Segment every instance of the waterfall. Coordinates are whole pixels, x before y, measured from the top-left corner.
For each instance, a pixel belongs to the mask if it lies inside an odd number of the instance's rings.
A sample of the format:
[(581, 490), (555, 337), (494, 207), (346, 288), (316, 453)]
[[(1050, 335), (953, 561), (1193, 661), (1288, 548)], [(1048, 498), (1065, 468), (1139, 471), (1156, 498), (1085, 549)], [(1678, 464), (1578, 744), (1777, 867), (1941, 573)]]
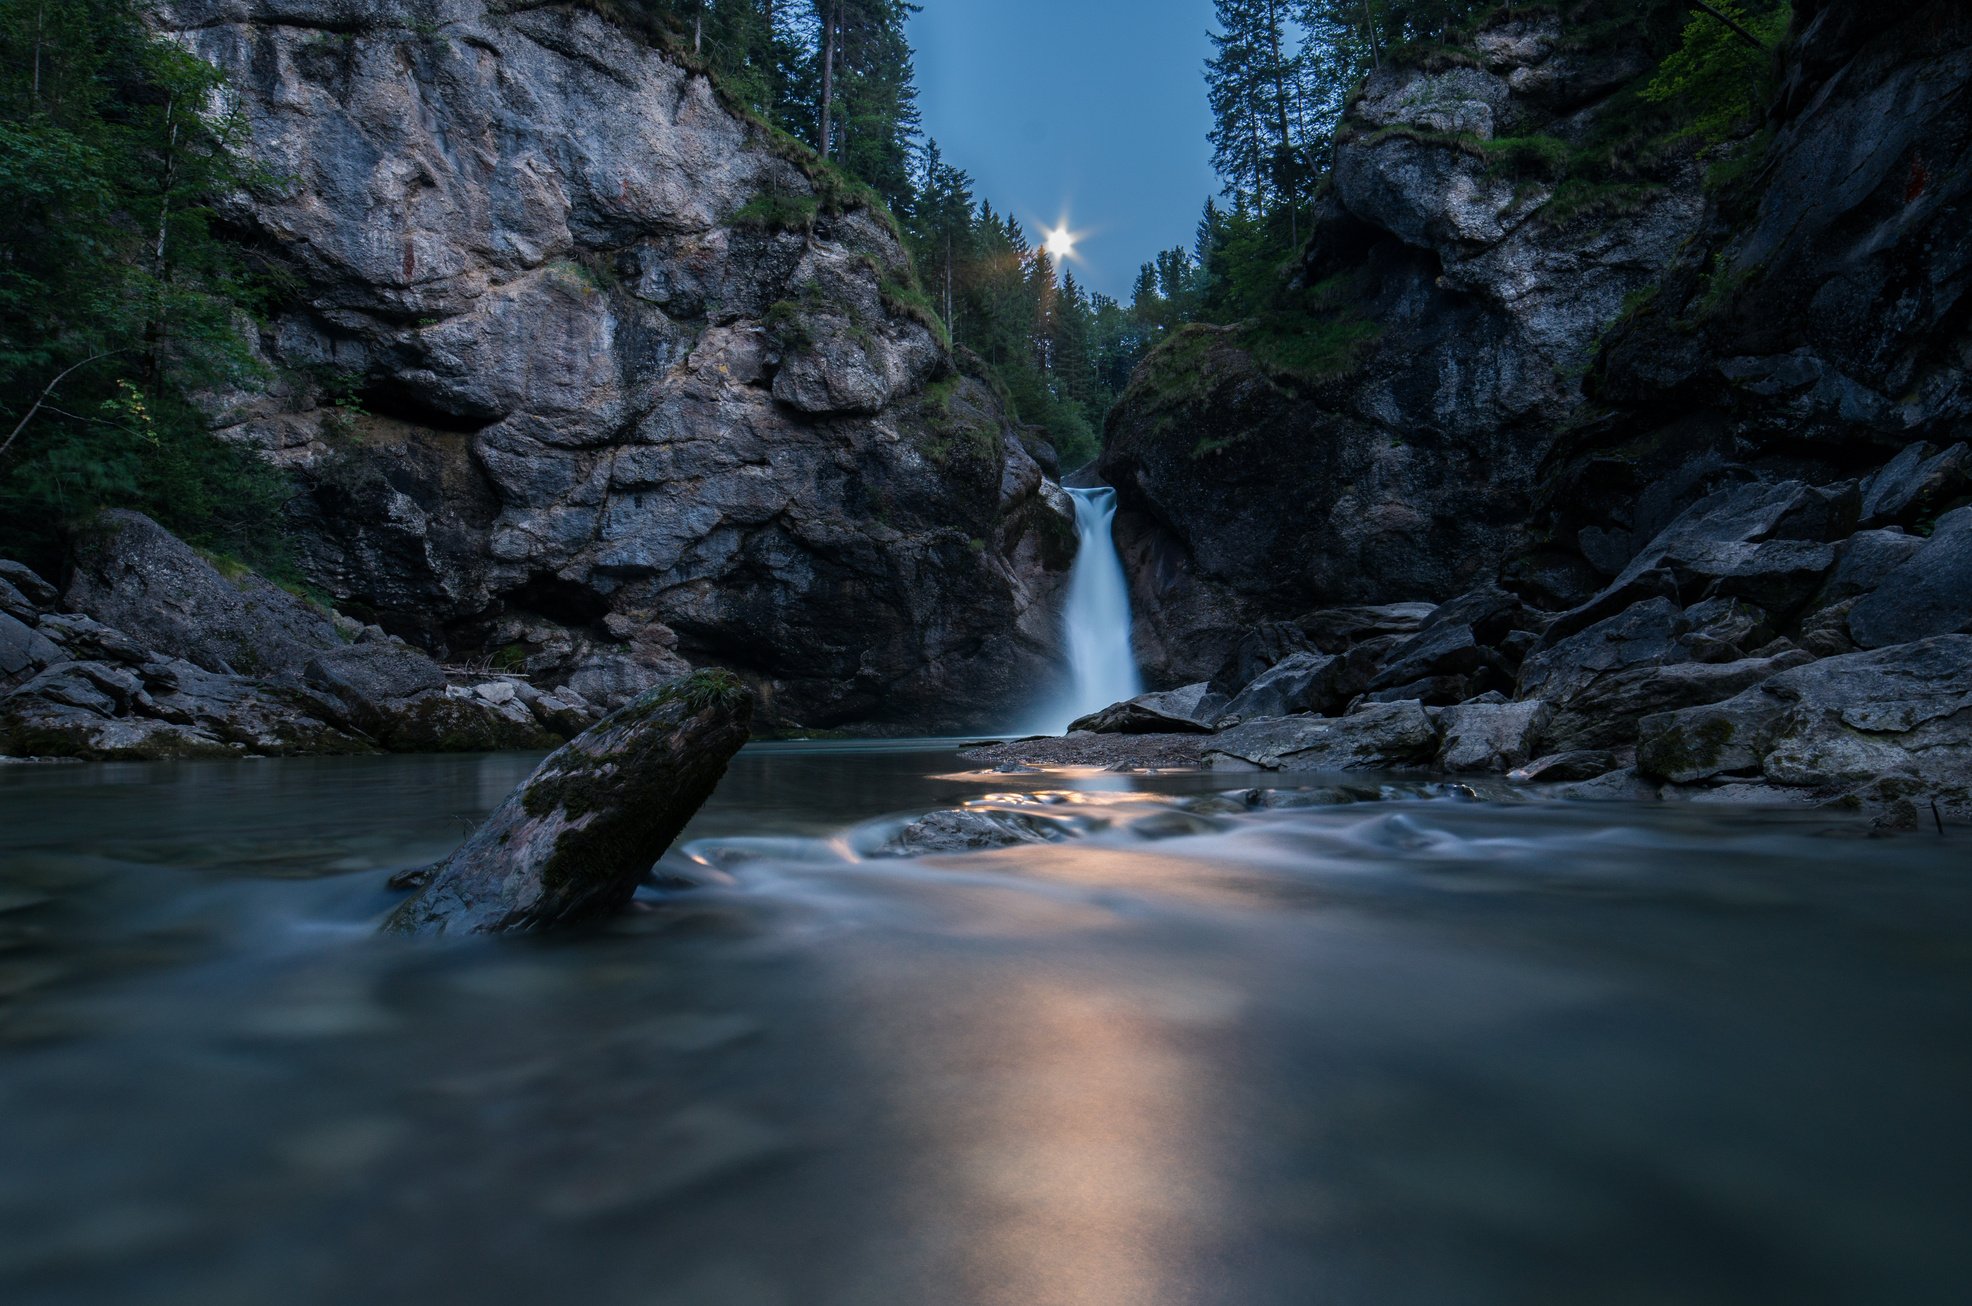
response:
[(1127, 583), (1111, 532), (1117, 498), (1114, 488), (1066, 488), (1074, 503), (1079, 545), (1069, 576), (1063, 623), (1070, 679), (1062, 694), (1043, 711), (1038, 733), (1062, 733), (1075, 718), (1144, 692), (1131, 643), (1131, 614)]

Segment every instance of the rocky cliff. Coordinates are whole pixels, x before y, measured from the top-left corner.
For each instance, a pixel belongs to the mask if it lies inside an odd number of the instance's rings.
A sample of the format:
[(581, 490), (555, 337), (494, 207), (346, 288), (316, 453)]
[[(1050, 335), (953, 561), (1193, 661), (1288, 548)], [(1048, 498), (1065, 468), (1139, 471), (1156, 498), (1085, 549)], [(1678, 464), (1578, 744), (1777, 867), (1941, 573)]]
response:
[[(1829, 0), (1801, 5), (1778, 59), (1781, 91), (1759, 134), (1727, 148), (1665, 150), (1629, 183), (1506, 179), (1513, 158), (1567, 148), (1573, 161), (1613, 125), (1639, 72), (1627, 53), (1590, 58), (1571, 49), (1567, 19), (1502, 12), (1465, 52), (1371, 76), (1337, 148), (1332, 193), (1299, 277), (1299, 307), (1277, 319), (1189, 330), (1148, 359), (1112, 421), (1103, 465), (1127, 508), (1118, 525), (1140, 610), (1138, 641), (1155, 680), (1192, 685), (1101, 716), (1092, 728), (1146, 732), (1145, 756), (1279, 770), (1432, 767), (1585, 782), (1584, 795), (1859, 805), (1902, 825), (1972, 814), (1972, 358), (1967, 156), (1972, 155), (1972, 13), (1952, 2), (1883, 9)], [(1133, 751), (1075, 735), (1035, 759)]]
[(271, 389), (212, 397), (215, 423), (300, 473), (303, 571), (342, 611), (455, 660), (478, 657), (610, 706), (694, 663), (733, 667), (758, 690), (767, 722), (905, 728), (981, 726), (1006, 713), (1042, 675), (1055, 642), (1051, 599), (1073, 547), (1071, 508), (1025, 451), (987, 386), (956, 369), (887, 214), (792, 141), (727, 106), (707, 79), (594, 13), (569, 5), (488, 6), (478, 0), (166, 0), (158, 22), (228, 77), (267, 185), (233, 203), (228, 216), (301, 284), (259, 333)]
[(1212, 676), (1253, 626), (1339, 604), (1443, 599), (1501, 576), (1528, 600), (1556, 609), (1586, 600), (1687, 506), (1736, 482), (1793, 477), (1825, 482), (1872, 473), (1915, 438), (1945, 446), (1965, 431), (1968, 95), (1972, 56), (1963, 6), (1936, 2), (1896, 12), (1828, 0), (1796, 6), (1795, 29), (1779, 54), (1781, 93), (1758, 137), (1717, 145), (1652, 134), (1637, 93), (1653, 68), (1648, 39), (1610, 39), (1607, 5), (1533, 13), (1505, 9), (1465, 47), (1373, 73), (1349, 110), (1289, 312), (1231, 327), (1192, 327), (1150, 357), (1112, 418), (1101, 469), (1119, 488), (1119, 527), (1138, 605), (1137, 641), (1154, 679), (1172, 683)]
[[(1119, 535), (1135, 577), (1139, 646), (1154, 677), (1176, 681), (1210, 675), (1253, 622), (1328, 604), (1447, 598), (1492, 573), (1525, 537), (1540, 469), (1583, 399), (1580, 386), (1601, 336), (1704, 223), (1701, 170), (1690, 149), (1606, 163), (1636, 130), (1637, 90), (1655, 66), (1646, 43), (1592, 4), (1594, 26), (1542, 10), (1524, 18), (1506, 9), (1463, 51), (1440, 51), (1372, 73), (1347, 112), (1310, 243), (1283, 312), (1230, 328), (1191, 327), (1151, 356), (1110, 419), (1101, 471), (1120, 491)], [(1601, 164), (1573, 175), (1569, 154)]]
[[(1623, 569), (1637, 550), (1683, 509), (1711, 491), (1742, 482), (1797, 477), (1830, 481), (1870, 474), (1915, 441), (1942, 448), (1972, 433), (1972, 298), (1972, 170), (1972, 10), (1943, 0), (1894, 8), (1832, 0), (1797, 3), (1795, 34), (1784, 53), (1782, 87), (1751, 168), (1711, 198), (1701, 230), (1678, 251), (1644, 301), (1609, 333), (1587, 378), (1580, 419), (1558, 440), (1542, 480), (1534, 542), (1515, 570), (1530, 588), (1574, 602)], [(1904, 525), (1927, 524), (1951, 503), (1928, 494), (1910, 506)]]

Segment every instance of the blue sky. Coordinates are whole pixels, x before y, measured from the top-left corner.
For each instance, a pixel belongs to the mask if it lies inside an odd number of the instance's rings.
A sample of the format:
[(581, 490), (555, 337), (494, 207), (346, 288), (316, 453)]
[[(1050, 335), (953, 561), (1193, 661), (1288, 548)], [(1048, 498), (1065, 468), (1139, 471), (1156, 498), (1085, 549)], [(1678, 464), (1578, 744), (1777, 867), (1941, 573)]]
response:
[(977, 193), (1001, 211), (1011, 208), (1033, 239), (1064, 215), (1084, 237), (1075, 276), (1093, 288), (1126, 300), (1137, 268), (1161, 249), (1191, 244), (1202, 202), (1218, 190), (1205, 137), (1211, 123), (1202, 77), (1212, 13), (1211, 0), (920, 0), (924, 7), (909, 23), (925, 131), (938, 141), (948, 161), (972, 174)]

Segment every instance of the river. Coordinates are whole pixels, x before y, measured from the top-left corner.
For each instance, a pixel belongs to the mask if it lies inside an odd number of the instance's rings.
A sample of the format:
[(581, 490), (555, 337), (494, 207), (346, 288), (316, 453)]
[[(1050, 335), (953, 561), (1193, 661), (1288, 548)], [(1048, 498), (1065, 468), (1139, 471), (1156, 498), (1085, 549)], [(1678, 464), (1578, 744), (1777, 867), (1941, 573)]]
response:
[[(386, 870), (441, 855), (530, 768), (523, 755), (8, 768), (0, 781), (0, 1299), (12, 1303), (659, 1303), (663, 1306), (1133, 1306), (1961, 1303), (1972, 1268), (1972, 840), (1962, 831), (1874, 839), (1851, 817), (1571, 804), (1404, 784), (1385, 801), (1249, 809), (1235, 776), (964, 776), (951, 744), (751, 746), (627, 918), (579, 938), (423, 943), (378, 939)], [(864, 856), (906, 815), (989, 795), (1074, 833), (1059, 843), (921, 860)]]

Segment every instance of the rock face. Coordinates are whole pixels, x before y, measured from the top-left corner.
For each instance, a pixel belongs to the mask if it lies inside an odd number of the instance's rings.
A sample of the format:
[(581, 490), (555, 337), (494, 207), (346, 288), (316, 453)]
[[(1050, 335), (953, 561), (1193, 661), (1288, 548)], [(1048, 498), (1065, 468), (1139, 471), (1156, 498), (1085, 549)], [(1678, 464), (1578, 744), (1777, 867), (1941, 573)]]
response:
[(814, 725), (975, 726), (1019, 701), (1055, 647), (1051, 600), (1073, 549), (1072, 519), (984, 384), (962, 373), (914, 301), (913, 274), (894, 230), (809, 158), (725, 106), (710, 83), (585, 8), (429, 0), (413, 9), (362, 0), (322, 9), (308, 0), (166, 0), (156, 21), (239, 87), (252, 156), (285, 183), (228, 215), (289, 261), (307, 288), (260, 333), (260, 349), (280, 379), (269, 395), (213, 395), (214, 423), (303, 474), (303, 565), (311, 582), (343, 608), (442, 655), (485, 654), (609, 705), (704, 660), (736, 667), (759, 692), (765, 717)]
[(508, 797), (469, 840), (431, 872), (416, 895), (399, 906), (383, 924), (386, 933), (421, 936), (523, 932), (546, 929), (611, 915), (626, 906), (639, 883), (709, 796), (748, 735), (753, 699), (739, 681), (726, 673), (703, 672), (644, 694), (554, 753)]
[[(133, 760), (378, 751), (457, 751), (550, 747), (594, 721), (595, 709), (566, 686), (550, 695), (521, 680), (488, 675), (452, 677), (426, 655), (374, 627), (359, 627), (246, 571), (228, 575), (143, 515), (112, 512), (81, 542), (80, 561), (66, 597), (18, 563), (0, 567), (0, 753)], [(131, 631), (107, 623), (127, 620)]]
[(1390, 65), (1371, 75), (1349, 111), (1334, 154), (1333, 191), (1317, 214), (1292, 313), (1234, 327), (1190, 328), (1147, 359), (1110, 421), (1101, 471), (1120, 493), (1116, 533), (1132, 578), (1138, 645), (1152, 679), (1174, 683), (1211, 674), (1236, 639), (1260, 621), (1339, 604), (1448, 599), (1491, 577), (1522, 541), (1543, 463), (1582, 398), (1578, 382), (1600, 335), (1700, 226), (1705, 211), (1696, 166), (1674, 162), (1626, 193), (1621, 212), (1586, 210), (1551, 180), (1519, 169), (1511, 142), (1539, 132), (1578, 141), (1596, 133), (1618, 89), (1650, 71), (1648, 58), (1608, 40), (1578, 48), (1560, 18), (1518, 19), (1503, 11), (1468, 59), (1436, 71)]
[[(1798, 3), (1770, 133), (1741, 146), (1738, 184), (1706, 184), (1707, 160), (1660, 149), (1632, 180), (1603, 188), (1553, 177), (1540, 160), (1604, 140), (1641, 148), (1625, 118), (1653, 56), (1574, 33), (1616, 12), (1593, 4), (1542, 17), (1505, 9), (1460, 51), (1431, 55), (1428, 67), (1384, 66), (1351, 106), (1335, 152), (1333, 175), (1288, 306), (1266, 320), (1184, 331), (1148, 359), (1112, 418), (1101, 469), (1119, 491), (1118, 525), (1149, 680), (1174, 685), (1214, 674), (1249, 632), (1336, 605), (1447, 598), (1495, 581), (1548, 611), (1580, 605), (1634, 565), (1645, 545), (1707, 495), (1755, 482), (1829, 486), (1869, 476), (1837, 509), (1847, 522), (1792, 525), (1775, 539), (1833, 546), (1857, 527), (1916, 527), (1967, 498), (1972, 467), (1956, 449), (1972, 420), (1964, 294), (1972, 269), (1962, 218), (1972, 183), (1954, 162), (1972, 151), (1972, 11), (1943, 0), (1894, 9), (1843, 0)], [(1737, 586), (1762, 608), (1802, 601), (1826, 551), (1769, 549)], [(1632, 6), (1631, 22), (1685, 21), (1687, 6)], [(1384, 689), (1433, 696), (1420, 679)]]
[(1665, 268), (1653, 296), (1609, 333), (1585, 382), (1597, 408), (1556, 445), (1533, 524), (1543, 542), (1516, 564), (1519, 574), (1569, 602), (1625, 568), (1636, 549), (1697, 499), (1737, 481), (1796, 479), (1822, 484), (1863, 476), (1855, 525), (1916, 527), (1967, 496), (1965, 438), (1972, 405), (1965, 382), (1968, 334), (1965, 293), (1972, 276), (1972, 245), (1963, 238), (1972, 178), (1958, 163), (1972, 148), (1972, 11), (1949, 0), (1880, 7), (1855, 0), (1812, 0), (1794, 5), (1796, 27), (1782, 58), (1782, 92), (1770, 116), (1771, 141), (1740, 183), (1715, 196), (1702, 230)]
[(1572, 27), (1616, 10), (1500, 11), (1463, 50), (1430, 53), (1428, 68), (1386, 64), (1353, 102), (1292, 307), (1270, 319), (1183, 332), (1147, 359), (1114, 416), (1102, 467), (1119, 488), (1119, 524), (1151, 683), (1209, 682), (1233, 704), (1200, 756), (1265, 767), (1332, 755), (1342, 765), (1509, 771), (1516, 783), (1574, 782), (1577, 797), (1847, 803), (1908, 825), (1921, 804), (1972, 812), (1972, 746), (1961, 682), (1972, 672), (1972, 304), (1966, 155), (1972, 152), (1972, 10), (1941, 0), (1891, 10), (1853, 0), (1805, 0), (1778, 63), (1783, 91), (1762, 132), (1722, 151), (1742, 180), (1702, 179), (1695, 157), (1673, 149), (1586, 223), (1575, 192), (1514, 160), (1623, 138), (1622, 96), (1652, 61), (1607, 41), (1571, 45)]
[(1650, 717), (1642, 722), (1637, 769), (1649, 778), (1686, 784), (1728, 777), (1752, 779), (1827, 801), (1833, 798), (1891, 808), (1936, 800), (1956, 815), (1972, 814), (1972, 635), (1937, 637), (1882, 650), (1831, 658), (1774, 677), (1724, 702)]

